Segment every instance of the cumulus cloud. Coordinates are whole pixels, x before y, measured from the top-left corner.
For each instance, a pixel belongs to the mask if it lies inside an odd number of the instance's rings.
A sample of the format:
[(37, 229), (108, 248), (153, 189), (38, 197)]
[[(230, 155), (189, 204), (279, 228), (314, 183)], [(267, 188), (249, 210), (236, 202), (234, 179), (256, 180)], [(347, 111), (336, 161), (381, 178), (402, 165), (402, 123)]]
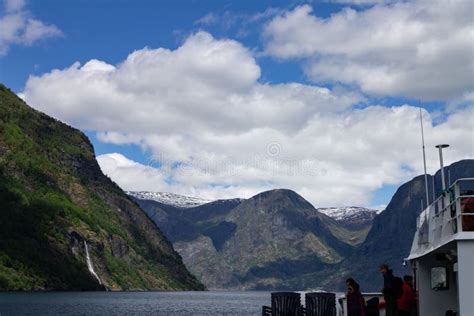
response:
[(428, 100), (449, 100), (458, 97), (472, 88), (474, 80), (474, 25), (472, 17), (474, 10), (474, 2), (469, 0), (447, 1), (427, 1), (421, 0), (409, 2), (403, 1), (373, 6), (357, 11), (348, 7), (326, 18), (319, 18), (309, 5), (300, 6), (277, 17), (267, 24), (264, 31), (266, 42), (266, 53), (281, 59), (302, 58), (307, 60), (305, 71), (314, 82), (338, 82), (359, 87), (366, 93), (382, 96), (398, 96)]
[(34, 19), (29, 11), (25, 9), (25, 0), (6, 0), (4, 3), (4, 15), (0, 17), (0, 56), (7, 54), (9, 48), (13, 45), (31, 45), (38, 41), (43, 39), (61, 36), (62, 32), (55, 26), (46, 24), (41, 21)]
[[(235, 40), (213, 38), (209, 33), (199, 32), (189, 37), (177, 50), (143, 48), (132, 53), (121, 63), (113, 65), (94, 59), (81, 66), (78, 62), (68, 68), (30, 77), (21, 96), (34, 107), (80, 128), (95, 131), (101, 141), (117, 144), (136, 144), (153, 154), (148, 165), (134, 162), (119, 154), (109, 154), (98, 157), (102, 170), (126, 190), (168, 191), (207, 198), (248, 197), (263, 190), (280, 187), (294, 189), (318, 206), (357, 204), (369, 205), (372, 192), (385, 184), (397, 183), (421, 172), (418, 108), (407, 105), (396, 107), (368, 106), (361, 108), (357, 105), (365, 100), (359, 94), (339, 88), (330, 89), (323, 87), (293, 83), (275, 85), (259, 82), (260, 68), (248, 49)], [(472, 139), (472, 107), (458, 107), (438, 125), (434, 125), (431, 113), (424, 111), (428, 149), (437, 142), (447, 142), (453, 145), (446, 157), (447, 162), (473, 156)], [(437, 164), (436, 153), (428, 154), (430, 171), (435, 171)]]

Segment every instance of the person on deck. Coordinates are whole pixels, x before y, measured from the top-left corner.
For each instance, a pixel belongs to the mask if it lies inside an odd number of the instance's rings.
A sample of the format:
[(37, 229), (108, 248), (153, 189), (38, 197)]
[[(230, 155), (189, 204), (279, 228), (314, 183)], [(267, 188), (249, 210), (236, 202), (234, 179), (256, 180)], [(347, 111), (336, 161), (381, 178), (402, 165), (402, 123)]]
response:
[(392, 271), (387, 264), (382, 264), (379, 270), (383, 277), (384, 285), (382, 292), (384, 296), (386, 316), (397, 316), (397, 303), (398, 295), (396, 289), (396, 284), (395, 278)]
[(361, 294), (359, 284), (352, 279), (346, 281), (347, 287), (347, 291), (346, 296), (347, 300), (348, 316), (366, 316), (365, 306), (365, 302), (364, 298)]
[(346, 279), (346, 286), (349, 287), (351, 285), (356, 284), (355, 280), (353, 278), (350, 278)]
[(398, 316), (410, 316), (414, 306), (415, 302), (415, 295), (412, 282), (414, 278), (408, 275), (405, 275), (403, 279), (402, 294), (400, 298), (399, 298), (397, 302), (398, 308)]

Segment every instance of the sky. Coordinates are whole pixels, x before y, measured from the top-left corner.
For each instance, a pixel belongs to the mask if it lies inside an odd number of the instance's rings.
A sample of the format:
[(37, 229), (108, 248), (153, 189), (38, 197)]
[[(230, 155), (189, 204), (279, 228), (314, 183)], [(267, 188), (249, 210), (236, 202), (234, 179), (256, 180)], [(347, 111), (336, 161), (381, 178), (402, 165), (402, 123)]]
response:
[(164, 1), (6, 0), (0, 6), (0, 80), (33, 107), (81, 130), (92, 140), (101, 169), (125, 190), (164, 191), (210, 199), (248, 197), (269, 189), (286, 188), (296, 191), (317, 207), (354, 205), (380, 208), (388, 203), (398, 186), (423, 172), (420, 130), (420, 112), (424, 123), (428, 173), (435, 173), (439, 166), (436, 144), (447, 143), (452, 146), (445, 151), (445, 164), (474, 157), (474, 3), (469, 0), (438, 1), (416, 0), (235, 1), (215, 0)]

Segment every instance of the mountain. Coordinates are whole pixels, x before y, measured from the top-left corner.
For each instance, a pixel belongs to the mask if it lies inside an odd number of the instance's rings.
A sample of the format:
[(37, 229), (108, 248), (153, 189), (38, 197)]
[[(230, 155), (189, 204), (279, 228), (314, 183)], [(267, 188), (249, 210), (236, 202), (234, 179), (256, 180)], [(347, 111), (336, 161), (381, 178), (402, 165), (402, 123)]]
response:
[[(426, 205), (424, 176), (420, 175), (399, 187), (384, 211), (375, 217), (372, 227), (365, 240), (352, 255), (345, 260), (338, 271), (333, 274), (351, 276), (359, 281), (363, 289), (367, 291), (380, 290), (381, 280), (378, 276), (378, 266), (382, 263), (388, 263), (393, 269), (395, 274), (402, 276), (411, 273), (408, 268), (402, 267), (402, 262), (409, 254), (416, 227), (416, 219), (421, 211), (421, 201)], [(460, 178), (474, 177), (474, 160), (462, 160), (445, 167), (446, 182), (449, 174), (450, 184)], [(441, 189), (441, 179), (440, 170), (434, 175), (435, 189), (436, 195), (439, 196)], [(428, 175), (430, 203), (432, 202), (432, 186), (433, 176)], [(337, 281), (329, 281), (333, 284)]]
[(372, 226), (373, 220), (380, 211), (359, 207), (340, 207), (318, 208), (318, 211), (332, 218), (338, 225), (331, 225), (333, 233), (341, 239), (354, 246), (361, 244), (366, 238), (368, 233)]
[(319, 212), (306, 200), (291, 190), (279, 189), (261, 193), (249, 199), (218, 200), (192, 208), (182, 209), (151, 200), (135, 199), (171, 240), (189, 269), (208, 287), (214, 289), (273, 289), (315, 287), (322, 282), (326, 271), (339, 262), (354, 250), (354, 245), (350, 231), (340, 225), (333, 219)]
[(200, 290), (205, 288), (185, 267), (180, 256), (152, 221), (120, 188), (102, 173), (97, 163), (91, 143), (83, 133), (30, 108), (4, 85), (0, 86), (0, 290)]
[(174, 242), (180, 240), (192, 240), (198, 236), (202, 227), (201, 223), (206, 223), (216, 218), (216, 220), (226, 214), (241, 203), (242, 199), (218, 200), (204, 204), (200, 206), (189, 208), (176, 207), (174, 202), (166, 204), (152, 200), (136, 198), (136, 194), (132, 193), (133, 198), (156, 224), (170, 241)]
[[(346, 277), (354, 277), (361, 284), (363, 291), (379, 291), (381, 283), (377, 267), (382, 263), (388, 263), (393, 267), (396, 274), (401, 276), (412, 272), (402, 266), (402, 261), (409, 253), (416, 226), (416, 218), (421, 210), (420, 201), (425, 199), (424, 175), (420, 175), (400, 186), (383, 212), (357, 207), (323, 208), (316, 209), (295, 192), (288, 190), (273, 190), (264, 192), (246, 200), (231, 200), (215, 201), (192, 208), (182, 209), (161, 203), (138, 199), (137, 201), (171, 240), (190, 270), (210, 288), (243, 289), (300, 289), (320, 287), (335, 290), (343, 289)], [(462, 177), (474, 177), (474, 160), (462, 160), (444, 168), (451, 183)], [(432, 180), (438, 194), (442, 190), (439, 170), (434, 176), (428, 175), (430, 203), (433, 195)]]

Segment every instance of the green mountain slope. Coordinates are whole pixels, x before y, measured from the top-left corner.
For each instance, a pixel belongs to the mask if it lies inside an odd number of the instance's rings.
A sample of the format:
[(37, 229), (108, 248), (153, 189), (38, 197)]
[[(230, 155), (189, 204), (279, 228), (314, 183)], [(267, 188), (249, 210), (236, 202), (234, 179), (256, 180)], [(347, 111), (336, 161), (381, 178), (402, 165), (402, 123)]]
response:
[(0, 86), (0, 290), (97, 290), (106, 288), (116, 290), (159, 290), (163, 289), (178, 290), (199, 290), (205, 288), (186, 270), (181, 258), (173, 249), (171, 244), (142, 210), (123, 193), (121, 189), (102, 173), (96, 161), (91, 143), (83, 133), (32, 109), (4, 86)]

